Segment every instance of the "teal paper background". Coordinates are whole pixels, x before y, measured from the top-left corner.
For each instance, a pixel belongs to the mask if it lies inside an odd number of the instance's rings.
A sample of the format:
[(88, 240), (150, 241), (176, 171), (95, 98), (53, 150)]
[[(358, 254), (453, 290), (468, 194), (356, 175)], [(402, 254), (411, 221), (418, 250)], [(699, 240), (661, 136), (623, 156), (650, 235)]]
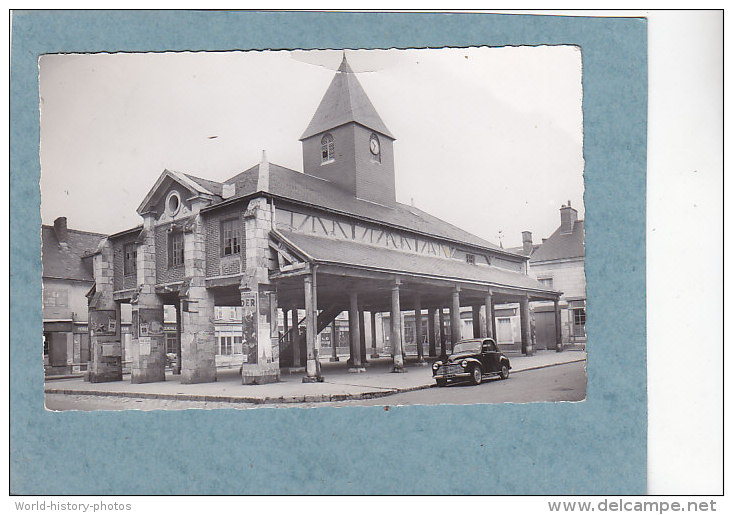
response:
[[(522, 15), (323, 13), (33, 11), (14, 12), (12, 24), (10, 158), (10, 491), (19, 494), (642, 494), (646, 492), (646, 362), (645, 267), (647, 55), (647, 20)], [(348, 408), (93, 412), (46, 412), (43, 405), (43, 371), (38, 362), (42, 327), (41, 302), (38, 73), (37, 60), (42, 53), (73, 52), (316, 48), (395, 48), (567, 44), (580, 45), (583, 57), (586, 261), (588, 323), (588, 399), (581, 403), (541, 403), (516, 405), (435, 406)]]

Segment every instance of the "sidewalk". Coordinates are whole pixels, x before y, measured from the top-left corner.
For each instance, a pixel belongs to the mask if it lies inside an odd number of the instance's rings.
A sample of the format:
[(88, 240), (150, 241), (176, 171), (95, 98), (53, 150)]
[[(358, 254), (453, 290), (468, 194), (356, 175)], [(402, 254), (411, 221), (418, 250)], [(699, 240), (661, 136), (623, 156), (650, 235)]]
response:
[[(191, 385), (180, 384), (180, 376), (167, 374), (165, 382), (131, 384), (129, 380), (105, 383), (88, 383), (79, 378), (55, 380), (45, 385), (45, 393), (126, 397), (193, 401), (264, 404), (280, 403), (321, 402), (367, 399), (386, 396), (397, 393), (428, 388), (435, 384), (430, 366), (419, 366), (415, 364), (415, 358), (407, 357), (407, 373), (395, 374), (390, 372), (392, 360), (388, 357), (369, 360), (366, 373), (357, 374), (349, 373), (345, 361), (331, 363), (326, 360), (321, 363), (324, 383), (302, 383), (303, 372), (289, 374), (284, 371), (279, 382), (265, 385), (241, 385), (241, 377), (237, 368), (217, 370), (217, 382)], [(567, 351), (559, 353), (552, 351), (538, 351), (534, 356), (508, 355), (512, 365), (512, 373), (585, 360), (587, 354), (582, 351)]]

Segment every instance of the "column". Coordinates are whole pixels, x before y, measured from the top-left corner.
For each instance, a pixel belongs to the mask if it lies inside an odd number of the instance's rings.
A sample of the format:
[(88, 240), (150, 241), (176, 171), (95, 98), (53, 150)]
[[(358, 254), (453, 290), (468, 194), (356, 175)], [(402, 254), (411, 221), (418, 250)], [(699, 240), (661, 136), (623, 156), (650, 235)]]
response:
[(359, 344), (360, 353), (359, 353), (363, 367), (368, 365), (366, 357), (367, 354), (366, 349), (366, 337), (364, 311), (360, 306), (359, 308), (359, 316), (358, 320), (359, 324), (360, 346)]
[[(186, 278), (186, 285), (178, 295), (181, 302), (181, 384), (189, 384), (211, 382), (216, 381), (216, 349), (214, 319), (215, 304), (213, 292), (207, 289), (205, 284), (206, 228), (199, 215), (195, 215), (192, 224), (188, 225), (183, 235), (184, 269)], [(269, 344), (269, 324), (266, 337)]]
[(376, 321), (376, 317), (377, 313), (371, 310), (370, 315), (372, 343), (372, 351), (371, 358), (379, 358), (379, 354), (377, 351), (377, 336)]
[(391, 328), (391, 341), (394, 358), (393, 359), (393, 367), (392, 372), (399, 373), (405, 372), (402, 348), (401, 329), (400, 287), (400, 281), (396, 280), (392, 288), (392, 297), (390, 318)]
[(181, 343), (182, 333), (182, 317), (181, 302), (180, 298), (176, 300), (174, 305), (176, 314), (176, 363), (173, 370), (173, 375), (180, 375), (182, 367)]
[(334, 319), (331, 324), (331, 335), (332, 345), (331, 356), (329, 360), (331, 362), (336, 362), (340, 361), (337, 352), (337, 348), (339, 340), (338, 336), (336, 319)]
[(290, 336), (290, 342), (292, 350), (293, 360), (293, 367), (302, 367), (300, 332), (299, 319), (299, 311), (294, 307), (291, 311), (291, 318), (293, 327)]
[(317, 321), (313, 303), (313, 280), (311, 275), (304, 275), (304, 297), (306, 325), (306, 376), (303, 377), (302, 382), (305, 383), (318, 382), (318, 376), (316, 364), (316, 352), (315, 347), (316, 333), (315, 335)]
[(430, 308), (428, 311), (428, 329), (429, 357), (436, 357), (436, 326), (437, 310), (434, 308)]
[(529, 356), (533, 354), (533, 350), (530, 331), (531, 331), (530, 324), (529, 299), (525, 294), (520, 300), (520, 314), (521, 336), (521, 349), (522, 353)]
[(439, 334), (441, 354), (440, 355), (444, 360), (447, 356), (446, 342), (445, 327), (444, 310), (442, 307), (438, 309), (439, 330)]
[(121, 321), (119, 304), (114, 301), (113, 296), (114, 286), (113, 251), (111, 243), (105, 239), (101, 245), (98, 253), (93, 256), (93, 272), (95, 280), (95, 293), (89, 298), (88, 307), (88, 328), (90, 347), (90, 357), (89, 368), (86, 378), (93, 383), (115, 381), (122, 381), (122, 368)]
[(452, 293), (451, 300), (450, 316), (451, 330), (451, 351), (460, 340), (461, 336), (460, 301), (459, 297), (460, 287), (455, 287)]
[(496, 338), (494, 328), (494, 315), (493, 296), (491, 290), (485, 295), (485, 305), (484, 303), (486, 326), (486, 336), (495, 340)]
[(424, 338), (422, 327), (422, 311), (421, 298), (418, 293), (415, 298), (415, 335), (417, 346), (418, 365), (425, 365), (427, 364), (424, 358), (423, 342)]
[[(350, 340), (350, 346), (352, 350), (353, 361), (348, 371), (352, 373), (356, 373), (365, 372), (365, 368), (362, 366), (361, 355), (361, 347), (360, 318), (357, 292), (352, 290), (349, 294), (350, 305), (349, 314)], [(361, 321), (363, 322), (363, 317)]]
[[(132, 311), (131, 358), (131, 383), (137, 383), (165, 381), (165, 367), (166, 357), (165, 350), (164, 315), (163, 303), (155, 292), (156, 274), (156, 254), (154, 217), (149, 214), (144, 217), (142, 230), (138, 239), (137, 260), (136, 264), (138, 289), (131, 302)], [(182, 359), (186, 349), (182, 342)]]
[(559, 299), (555, 297), (554, 302), (554, 311), (555, 327), (555, 331), (556, 351), (560, 353), (563, 349), (562, 336), (561, 320), (559, 304)]
[(480, 315), (480, 305), (472, 305), (472, 322), (473, 338), (481, 338)]

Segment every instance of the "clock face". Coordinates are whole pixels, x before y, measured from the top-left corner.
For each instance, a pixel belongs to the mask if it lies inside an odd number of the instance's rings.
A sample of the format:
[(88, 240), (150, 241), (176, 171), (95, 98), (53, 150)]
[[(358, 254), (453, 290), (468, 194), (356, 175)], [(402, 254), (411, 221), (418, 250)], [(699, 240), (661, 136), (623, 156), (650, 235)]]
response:
[(377, 155), (379, 154), (379, 141), (373, 138), (370, 141), (370, 150), (372, 154)]

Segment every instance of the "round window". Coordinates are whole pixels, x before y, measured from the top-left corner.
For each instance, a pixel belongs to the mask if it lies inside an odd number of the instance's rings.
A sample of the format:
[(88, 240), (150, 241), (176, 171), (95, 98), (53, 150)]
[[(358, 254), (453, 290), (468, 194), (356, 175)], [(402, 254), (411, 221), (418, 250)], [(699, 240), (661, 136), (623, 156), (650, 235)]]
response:
[(177, 214), (180, 208), (180, 198), (176, 190), (169, 193), (166, 203), (167, 211), (171, 216)]

